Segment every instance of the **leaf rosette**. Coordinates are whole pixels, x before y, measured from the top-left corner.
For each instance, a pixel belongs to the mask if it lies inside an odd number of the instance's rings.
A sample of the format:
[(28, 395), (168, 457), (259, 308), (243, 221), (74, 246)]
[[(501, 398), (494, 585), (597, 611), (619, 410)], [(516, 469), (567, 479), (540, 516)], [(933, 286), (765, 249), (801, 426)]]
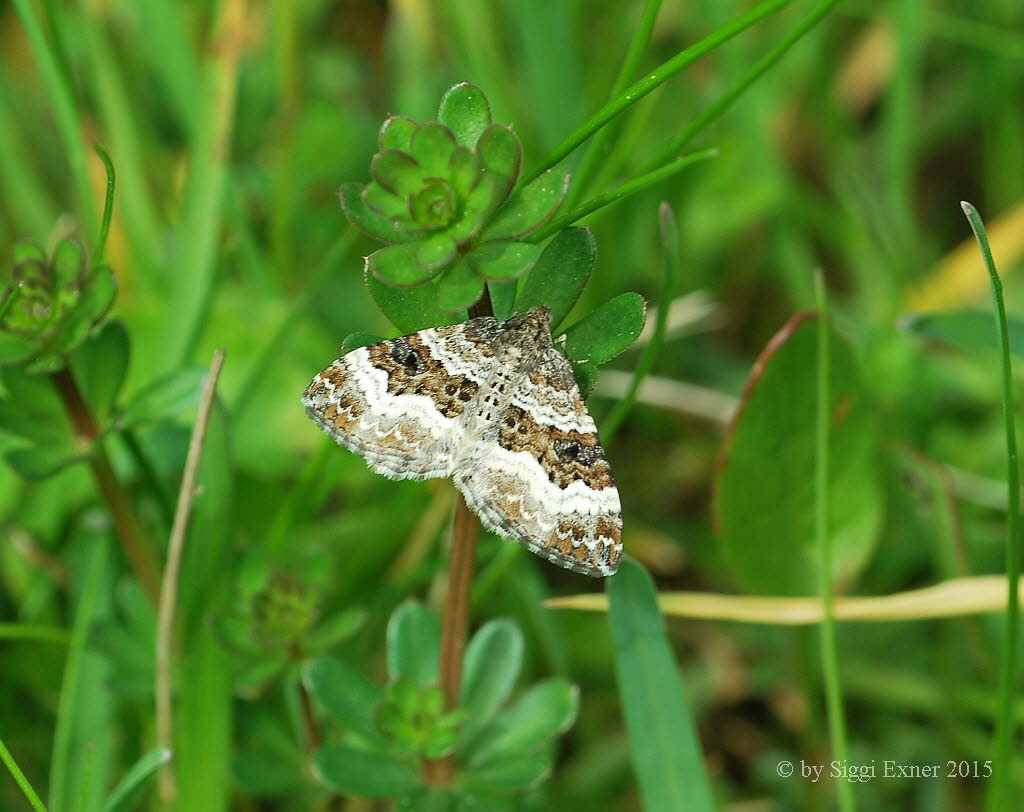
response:
[(379, 150), (371, 160), (371, 180), (368, 184), (347, 183), (340, 190), (342, 206), (351, 223), (369, 236), (389, 244), (367, 257), (366, 270), (371, 277), (393, 288), (414, 288), (439, 277), (436, 296), (446, 312), (462, 311), (480, 299), (486, 281), (513, 280), (529, 271), (540, 255), (539, 246), (521, 239), (552, 216), (568, 190), (568, 175), (547, 173), (513, 194), (520, 173), (522, 147), (511, 127), (492, 122), (490, 107), (484, 94), (473, 85), (462, 83), (451, 88), (442, 99), (436, 121), (420, 123), (398, 115), (385, 120), (379, 134)]
[(111, 269), (105, 265), (90, 267), (83, 248), (72, 240), (64, 239), (59, 242), (49, 259), (40, 247), (32, 243), (22, 243), (17, 246), (13, 263), (0, 269), (0, 366), (24, 365), (31, 372), (53, 371), (64, 365), (66, 356), (82, 344), (100, 323), (111, 307), (116, 293), (116, 284)]

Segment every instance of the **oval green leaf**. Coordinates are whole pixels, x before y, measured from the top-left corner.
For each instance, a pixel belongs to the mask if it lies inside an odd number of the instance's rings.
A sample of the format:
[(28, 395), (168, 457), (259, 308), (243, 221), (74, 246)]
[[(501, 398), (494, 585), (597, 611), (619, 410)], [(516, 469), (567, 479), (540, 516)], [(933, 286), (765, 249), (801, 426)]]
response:
[(394, 223), (387, 217), (371, 208), (362, 196), (363, 186), (357, 183), (346, 183), (339, 189), (339, 196), (343, 211), (346, 217), (353, 226), (368, 236), (383, 242), (393, 243), (416, 238), (415, 234), (407, 235), (397, 230)]
[(467, 259), (477, 273), (488, 279), (504, 281), (517, 278), (529, 271), (537, 261), (541, 251), (540, 246), (523, 242), (493, 242), (480, 246), (468, 255)]
[(413, 135), (417, 127), (416, 121), (404, 116), (391, 116), (384, 121), (379, 131), (378, 142), (380, 150), (393, 149), (408, 152), (410, 148)]
[(468, 743), (466, 755), (467, 763), (472, 767), (494, 763), (528, 753), (550, 741), (570, 727), (577, 716), (579, 701), (579, 689), (562, 679), (551, 679), (536, 684), (512, 705), (501, 712)]
[(461, 313), (480, 299), (484, 288), (484, 280), (475, 272), (466, 259), (460, 259), (443, 275), (438, 284), (438, 305), (447, 313)]
[(409, 600), (400, 605), (392, 614), (387, 627), (386, 641), (388, 672), (392, 680), (403, 678), (422, 688), (437, 683), (440, 641), (439, 623), (430, 611), (419, 602)]
[(491, 123), (491, 110), (485, 94), (478, 88), (470, 83), (463, 82), (453, 86), (446, 91), (439, 105), (438, 121), (446, 126), (451, 130), (459, 144), (470, 149), (475, 149), (482, 133)]
[(492, 717), (509, 696), (522, 666), (524, 645), (522, 633), (515, 623), (507, 619), (491, 620), (480, 628), (469, 642), (465, 653), (460, 692), (460, 707), (465, 713), (465, 719), (460, 735), (463, 739), (469, 738)]
[(500, 124), (490, 124), (480, 136), (476, 148), (477, 157), (485, 177), (490, 177), (494, 184), (496, 201), (504, 201), (518, 177), (521, 164), (522, 149), (519, 140), (511, 128)]
[(411, 766), (384, 753), (364, 751), (342, 746), (328, 746), (317, 751), (313, 756), (314, 768), (323, 782), (344, 793), (370, 798), (397, 798), (415, 791), (423, 787), (418, 771)]
[(374, 722), (374, 712), (384, 697), (383, 692), (362, 674), (350, 666), (332, 657), (322, 656), (313, 660), (306, 665), (303, 678), (310, 691), (330, 715), (347, 728), (371, 742), (383, 745), (386, 741)]
[(558, 169), (550, 169), (512, 195), (493, 220), (483, 232), (482, 237), (486, 240), (508, 240), (521, 238), (547, 221), (555, 214), (568, 192), (570, 175)]
[(572, 227), (560, 231), (544, 248), (536, 263), (522, 283), (515, 305), (516, 312), (524, 312), (536, 306), (545, 305), (551, 310), (551, 322), (556, 328), (564, 320), (586, 286), (596, 261), (596, 243), (590, 228)]
[[(950, 312), (911, 314), (903, 318), (901, 323), (904, 328), (913, 334), (938, 341), (965, 351), (988, 350), (998, 349), (999, 343), (992, 312), (978, 310), (962, 310)], [(1024, 319), (1007, 317), (1007, 330), (1011, 352), (1017, 355), (1024, 355)]]
[(399, 245), (393, 245), (382, 248), (367, 257), (365, 265), (367, 272), (387, 285), (402, 288), (418, 286), (436, 276), (441, 270), (440, 266), (426, 267), (418, 263), (420, 243), (407, 243)]
[(688, 698), (669, 643), (652, 580), (644, 567), (626, 557), (615, 576), (607, 580), (609, 616), (615, 648), (615, 667), (634, 771), (637, 777), (644, 809), (670, 812), (711, 812), (714, 808)]
[(540, 783), (551, 774), (554, 758), (550, 748), (545, 748), (540, 752), (527, 754), (465, 771), (460, 778), (460, 785), (471, 791), (478, 792), (510, 793), (530, 788)]
[[(740, 406), (730, 425), (718, 461), (714, 486), (713, 515), (723, 554), (743, 588), (755, 594), (796, 596), (817, 594), (814, 475), (817, 341), (815, 313), (806, 311), (790, 320), (772, 339), (753, 366)], [(873, 548), (882, 521), (882, 501), (877, 459), (878, 427), (866, 400), (853, 354), (845, 342), (835, 335), (831, 342), (831, 422), (829, 487), (831, 543), (834, 551), (834, 579), (847, 582), (862, 568)]]
[(207, 370), (200, 367), (185, 367), (160, 378), (148, 384), (135, 394), (122, 408), (116, 422), (118, 428), (131, 428), (168, 419), (176, 416), (193, 407), (198, 401)]
[(645, 321), (645, 301), (638, 293), (626, 293), (613, 298), (584, 317), (566, 330), (566, 354), (573, 360), (586, 361), (594, 365), (601, 365), (628, 348), (642, 332)]
[(376, 304), (384, 314), (404, 335), (430, 327), (455, 323), (461, 320), (460, 314), (445, 313), (438, 303), (438, 279), (413, 288), (397, 288), (385, 285), (368, 272), (365, 276), (365, 281)]

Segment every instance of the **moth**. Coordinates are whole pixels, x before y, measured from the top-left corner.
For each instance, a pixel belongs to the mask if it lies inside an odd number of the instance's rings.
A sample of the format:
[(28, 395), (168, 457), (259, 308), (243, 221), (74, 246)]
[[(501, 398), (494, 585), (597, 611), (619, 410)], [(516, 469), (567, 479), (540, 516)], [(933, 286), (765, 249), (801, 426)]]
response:
[(301, 399), (309, 415), (337, 443), (363, 457), (373, 471), (395, 479), (450, 478), (486, 528), (567, 569), (599, 578), (615, 574), (621, 553), (621, 511), (618, 491), (594, 424), (575, 381), (571, 364), (552, 344), (549, 308), (537, 307), (505, 321), (485, 316), (454, 325), (428, 329), (352, 350), (316, 375)]

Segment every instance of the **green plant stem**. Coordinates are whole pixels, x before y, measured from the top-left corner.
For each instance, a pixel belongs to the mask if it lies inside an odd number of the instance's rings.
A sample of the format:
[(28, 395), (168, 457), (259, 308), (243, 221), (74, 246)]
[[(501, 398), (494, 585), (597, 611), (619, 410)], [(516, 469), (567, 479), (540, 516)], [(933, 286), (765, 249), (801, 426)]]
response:
[(12, 0), (16, 9), (37, 64), (52, 107), (77, 192), (81, 225), (84, 232), (91, 231), (96, 218), (96, 212), (90, 184), (87, 153), (82, 137), (82, 128), (71, 87), (61, 66), (58, 53), (48, 42), (34, 4), (31, 0)]
[(114, 168), (111, 160), (105, 149), (96, 142), (94, 148), (104, 165), (106, 173), (106, 189), (103, 212), (98, 236), (94, 253), (94, 264), (102, 263), (106, 243), (109, 231), (112, 214), (116, 179)]
[(760, 59), (734, 84), (727, 90), (709, 107), (688, 124), (659, 151), (642, 166), (641, 171), (647, 171), (669, 159), (687, 145), (693, 137), (720, 116), (755, 82), (769, 70), (806, 34), (832, 10), (839, 0), (823, 0)]
[(68, 631), (60, 627), (39, 624), (17, 623), (0, 623), (0, 640), (28, 640), (66, 645), (69, 641)]
[(668, 315), (675, 292), (675, 284), (679, 267), (679, 252), (678, 225), (671, 206), (663, 201), (659, 208), (659, 222), (665, 259), (665, 268), (659, 305), (653, 334), (636, 365), (633, 377), (625, 396), (616, 403), (602, 423), (601, 430), (602, 442), (607, 446), (620, 428), (634, 403), (641, 384), (653, 367), (663, 342), (667, 327)]
[(0, 761), (2, 761), (29, 802), (33, 809), (37, 812), (46, 812), (46, 808), (17, 764), (6, 747), (2, 739), (0, 739)]
[(664, 166), (642, 175), (608, 192), (597, 196), (570, 212), (553, 220), (536, 232), (529, 235), (527, 239), (533, 242), (541, 241), (598, 210), (618, 202), (652, 185), (673, 175), (694, 164), (718, 156), (718, 149), (707, 149), (676, 158)]
[(790, 0), (764, 0), (753, 8), (664, 63), (610, 101), (543, 158), (535, 168), (521, 179), (520, 185), (525, 185), (558, 163), (619, 114), (704, 55), (788, 3)]
[[(609, 94), (612, 100), (622, 92), (635, 72), (642, 56), (648, 45), (657, 15), (661, 5), (661, 0), (647, 0), (637, 28), (631, 41), (622, 65)], [(605, 149), (613, 128), (604, 127), (598, 132), (590, 144), (583, 161), (575, 174), (574, 181), (565, 205), (566, 209), (574, 207), (592, 180), (596, 171), (606, 158)]]
[(997, 712), (993, 744), (993, 773), (986, 800), (989, 811), (1009, 809), (1013, 742), (1016, 725), (1013, 712), (1016, 686), (1019, 637), (1019, 597), (1018, 588), (1020, 565), (1019, 530), (1020, 486), (1014, 414), (1013, 383), (1009, 340), (1001, 281), (995, 266), (984, 225), (977, 211), (970, 203), (962, 202), (961, 206), (976, 238), (990, 277), (996, 327), (1001, 351), (1002, 395), (1007, 453), (1007, 515), (1005, 563), (1008, 589), (1003, 641), (1003, 653), (999, 679)]
[(159, 571), (154, 547), (142, 527), (129, 494), (116, 475), (103, 446), (100, 431), (69, 368), (65, 367), (51, 374), (51, 378), (68, 414), (75, 432), (82, 442), (91, 449), (88, 460), (93, 476), (110, 512), (118, 537), (127, 559), (154, 606), (159, 602)]
[[(832, 582), (832, 543), (829, 524), (829, 485), (830, 403), (829, 311), (823, 275), (819, 270), (815, 276), (815, 287), (818, 309), (817, 385), (815, 475), (815, 526), (818, 555), (819, 590), (823, 609), (822, 621), (819, 627), (822, 665), (825, 682), (827, 712), (833, 758), (845, 764), (848, 751), (842, 692), (839, 670)], [(852, 812), (855, 808), (852, 784), (844, 779), (839, 779), (837, 785), (839, 808), (844, 812)]]
[[(480, 529), (479, 519), (469, 508), (463, 496), (459, 493), (455, 508), (447, 589), (442, 622), (439, 670), (439, 679), (448, 711), (454, 710), (459, 706), (462, 663), (468, 629), (471, 587), (477, 545)], [(428, 761), (423, 767), (429, 782), (438, 785), (450, 784), (454, 776), (454, 755)], [(483, 298), (469, 310), (470, 319), (493, 314), (493, 308), (486, 285)]]

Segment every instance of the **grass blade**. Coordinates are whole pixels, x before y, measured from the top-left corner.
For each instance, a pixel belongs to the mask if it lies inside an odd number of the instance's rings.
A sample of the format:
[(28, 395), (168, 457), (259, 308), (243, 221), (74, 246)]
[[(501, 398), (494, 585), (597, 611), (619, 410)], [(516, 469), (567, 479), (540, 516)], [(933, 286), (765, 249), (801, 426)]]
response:
[(33, 809), (39, 812), (46, 812), (46, 808), (17, 764), (6, 747), (1, 738), (0, 741), (0, 761), (2, 761), (28, 800)]
[(787, 33), (785, 37), (752, 66), (747, 72), (709, 107), (692, 121), (645, 164), (642, 171), (646, 171), (668, 160), (688, 144), (693, 137), (729, 109), (734, 101), (779, 61), (794, 45), (832, 10), (839, 0), (822, 0), (809, 14)]
[(92, 552), (83, 580), (81, 595), (78, 602), (62, 682), (54, 740), (50, 779), (50, 809), (56, 812), (71, 808), (71, 799), (67, 797), (69, 769), (73, 746), (72, 729), (76, 713), (75, 704), (83, 699), (78, 695), (82, 678), (85, 652), (89, 633), (98, 606), (107, 556), (106, 541), (99, 541)]
[[(635, 73), (641, 58), (649, 43), (657, 15), (661, 5), (661, 0), (647, 0), (638, 25), (631, 41), (622, 65), (611, 90), (610, 96), (613, 100), (627, 85), (630, 79)], [(612, 132), (612, 128), (605, 127), (598, 132), (590, 144), (583, 161), (575, 175), (574, 181), (567, 202), (567, 208), (574, 207), (606, 157), (605, 148)]]
[(735, 36), (788, 3), (790, 0), (764, 0), (752, 9), (675, 56), (629, 87), (609, 102), (549, 153), (541, 161), (532, 171), (521, 179), (520, 185), (525, 185), (558, 163), (618, 115), (669, 79), (721, 44)]
[[(818, 271), (815, 276), (815, 289), (819, 313), (817, 336), (817, 378), (815, 484), (815, 530), (818, 559), (819, 592), (823, 609), (822, 621), (819, 627), (822, 667), (824, 675), (828, 721), (833, 758), (847, 764), (847, 742), (841, 683), (839, 672), (833, 596), (832, 540), (829, 528), (829, 448), (831, 413), (828, 301), (822, 272)], [(840, 810), (850, 812), (856, 808), (851, 783), (845, 780), (835, 782)]]
[(171, 752), (165, 748), (154, 748), (146, 753), (132, 766), (110, 794), (103, 807), (103, 812), (130, 812), (145, 786), (147, 781), (164, 765), (171, 759)]
[(987, 796), (987, 809), (1000, 810), (1009, 808), (1013, 741), (1016, 724), (1013, 715), (1017, 670), (1019, 626), (1019, 600), (1018, 589), (1020, 558), (1018, 531), (1020, 490), (1014, 414), (1013, 385), (1009, 340), (1001, 281), (996, 269), (983, 223), (977, 211), (970, 203), (962, 202), (961, 206), (977, 239), (991, 282), (996, 328), (999, 337), (1002, 373), (1002, 394), (1007, 452), (1007, 489), (1006, 559), (1007, 597), (1002, 656), (998, 690), (998, 709), (993, 745), (993, 773)]
[(61, 67), (59, 58), (47, 40), (35, 6), (30, 0), (14, 0), (14, 4), (42, 77), (54, 114), (70, 168), (78, 198), (80, 221), (83, 233), (92, 233), (97, 219), (95, 202), (92, 194), (88, 169), (88, 157), (82, 134), (82, 128), (72, 90)]
[(667, 202), (662, 202), (659, 208), (659, 219), (665, 256), (662, 287), (653, 336), (644, 348), (635, 368), (632, 380), (626, 393), (612, 408), (602, 423), (602, 440), (605, 445), (609, 444), (626, 418), (636, 399), (641, 383), (653, 367), (664, 339), (671, 304), (674, 298), (679, 267), (679, 229), (673, 210)]
[(644, 808), (661, 812), (712, 810), (714, 806), (686, 693), (666, 636), (665, 624), (658, 607), (653, 582), (641, 565), (627, 558), (607, 584), (611, 626), (616, 650), (616, 670), (634, 768), (637, 776)]
[(719, 152), (715, 149), (705, 149), (678, 158), (661, 167), (633, 179), (610, 191), (596, 197), (563, 216), (557, 218), (527, 238), (531, 241), (538, 242), (600, 209), (622, 201), (626, 198), (699, 162), (716, 157)]

